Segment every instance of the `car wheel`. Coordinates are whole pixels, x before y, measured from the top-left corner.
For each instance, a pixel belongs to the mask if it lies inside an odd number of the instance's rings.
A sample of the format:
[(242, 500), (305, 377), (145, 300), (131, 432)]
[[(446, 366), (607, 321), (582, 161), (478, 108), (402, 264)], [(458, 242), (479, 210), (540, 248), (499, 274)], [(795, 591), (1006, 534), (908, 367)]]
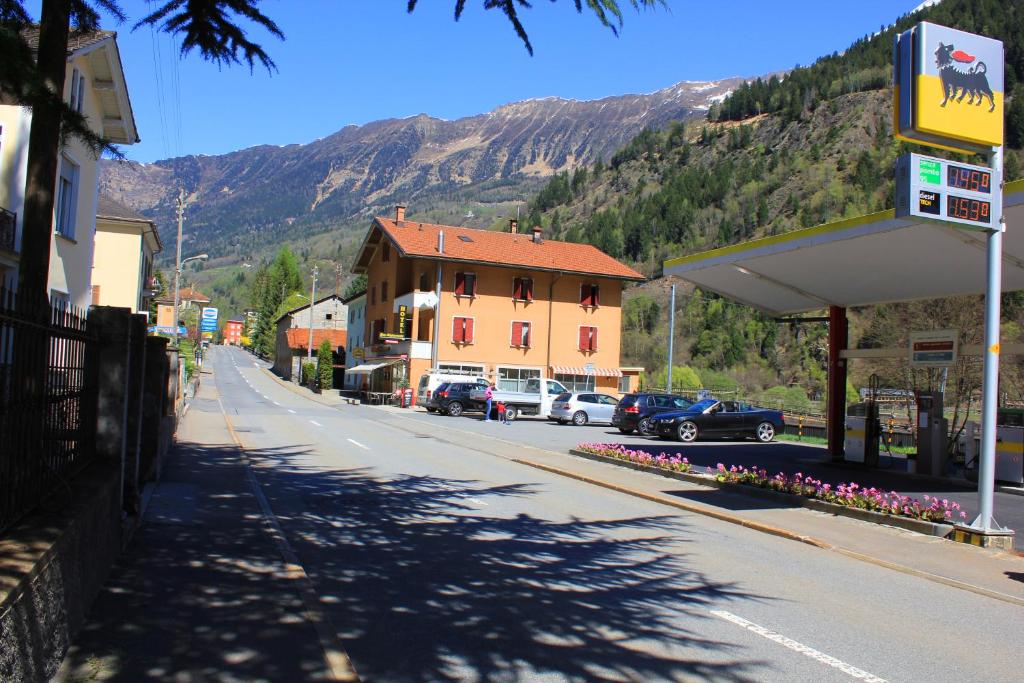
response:
[(447, 410), (448, 415), (455, 417), (459, 416), (463, 413), (464, 409), (463, 405), (458, 401), (454, 401), (448, 405)]
[(628, 435), (628, 434), (632, 434), (634, 431), (634, 429), (628, 428), (618, 428), (620, 432), (620, 433)]
[(680, 424), (677, 429), (677, 434), (678, 440), (685, 442), (691, 442), (695, 441), (698, 435), (698, 429), (696, 424), (687, 420)]
[(769, 422), (762, 422), (757, 428), (755, 433), (758, 441), (765, 443), (772, 441), (775, 436), (775, 427)]
[(506, 406), (505, 417), (507, 422), (511, 422), (515, 420), (518, 416), (518, 411), (515, 407), (511, 406)]
[(575, 412), (572, 417), (572, 421), (574, 425), (578, 426), (582, 426), (586, 424), (588, 420), (588, 416), (584, 411), (580, 410)]
[(652, 432), (652, 426), (649, 418), (642, 418), (638, 423), (637, 428), (638, 432), (642, 435), (650, 435)]
[(560, 418), (556, 420), (559, 425), (565, 425), (567, 422), (567, 420)]

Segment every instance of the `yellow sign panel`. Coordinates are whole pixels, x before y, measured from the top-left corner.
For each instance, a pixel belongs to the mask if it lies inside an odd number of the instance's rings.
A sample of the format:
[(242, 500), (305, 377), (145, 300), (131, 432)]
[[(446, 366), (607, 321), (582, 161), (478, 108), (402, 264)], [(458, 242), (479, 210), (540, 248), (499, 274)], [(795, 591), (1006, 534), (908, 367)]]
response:
[[(918, 76), (916, 89), (917, 107), (917, 129), (927, 133), (990, 146), (999, 146), (1003, 144), (1004, 130), (1004, 93), (994, 91), (991, 98), (976, 96), (973, 102), (963, 98), (962, 94), (956, 98), (944, 98), (944, 88), (948, 92), (952, 87), (943, 84), (941, 78), (930, 76)], [(941, 104), (946, 99), (946, 106)], [(958, 92), (963, 93), (962, 87)]]

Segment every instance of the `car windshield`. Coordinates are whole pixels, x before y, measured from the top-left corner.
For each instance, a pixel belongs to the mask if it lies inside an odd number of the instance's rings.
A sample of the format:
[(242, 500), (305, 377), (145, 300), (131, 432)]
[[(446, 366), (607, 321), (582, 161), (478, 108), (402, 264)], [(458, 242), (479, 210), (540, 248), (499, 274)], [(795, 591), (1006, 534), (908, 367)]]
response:
[(717, 401), (713, 399), (706, 399), (696, 403), (691, 406), (691, 410), (704, 412), (703, 411), (709, 408), (717, 403)]
[(566, 402), (570, 400), (571, 394), (567, 392), (558, 395), (554, 400), (561, 402)]

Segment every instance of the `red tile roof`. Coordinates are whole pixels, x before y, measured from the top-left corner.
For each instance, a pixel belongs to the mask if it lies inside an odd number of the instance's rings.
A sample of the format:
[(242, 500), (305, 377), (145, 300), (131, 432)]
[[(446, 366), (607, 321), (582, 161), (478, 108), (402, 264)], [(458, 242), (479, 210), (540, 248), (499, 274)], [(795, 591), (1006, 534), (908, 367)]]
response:
[[(322, 342), (326, 339), (330, 341), (332, 348), (344, 347), (347, 339), (347, 330), (325, 329), (313, 329), (313, 344), (314, 350), (318, 348)], [(286, 331), (287, 344), (290, 349), (306, 349), (309, 338), (309, 328), (291, 328)]]
[[(197, 290), (187, 287), (179, 289), (179, 299), (182, 301), (209, 303), (211, 299)], [(173, 289), (170, 294), (173, 298)]]
[[(532, 231), (512, 233), (424, 223), (406, 220), (398, 224), (392, 218), (376, 217), (375, 224), (389, 237), (404, 256), (489, 264), (501, 266), (590, 274), (619, 279), (643, 281), (646, 277), (591, 245), (542, 239), (538, 244), (533, 241)], [(444, 255), (437, 252), (438, 235), (443, 229), (445, 237)]]

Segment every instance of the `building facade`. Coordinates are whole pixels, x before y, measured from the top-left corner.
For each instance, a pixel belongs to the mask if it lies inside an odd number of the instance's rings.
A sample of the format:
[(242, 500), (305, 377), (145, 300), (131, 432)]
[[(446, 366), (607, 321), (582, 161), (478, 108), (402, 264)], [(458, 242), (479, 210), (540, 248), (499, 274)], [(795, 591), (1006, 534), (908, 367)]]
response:
[(244, 321), (240, 319), (233, 319), (226, 322), (223, 331), (223, 344), (228, 345), (240, 346), (244, 330)]
[[(348, 322), (346, 348), (346, 370), (360, 364), (365, 358), (365, 328), (366, 292), (364, 291), (342, 301), (347, 307)], [(361, 387), (361, 377), (356, 375), (345, 374), (344, 389), (357, 390)]]
[(153, 264), (155, 254), (162, 250), (162, 245), (153, 222), (108, 197), (100, 196), (98, 202), (92, 278), (92, 304), (130, 308), (133, 313), (142, 313), (148, 315), (150, 301), (155, 292)]
[(338, 295), (332, 294), (316, 301), (312, 307), (308, 304), (283, 313), (275, 322), (276, 330), (275, 356), (273, 370), (281, 377), (298, 381), (301, 377), (299, 370), (301, 361), (310, 355), (308, 349), (311, 322), (313, 335), (312, 356), (314, 360), (319, 346), (325, 339), (330, 341), (335, 360), (343, 367), (346, 353), (347, 308)]
[[(98, 182), (98, 159), (84, 143), (72, 138), (61, 148), (55, 190), (55, 206), (48, 283), (51, 302), (86, 308), (92, 301), (92, 272), (96, 226)], [(65, 80), (64, 100), (74, 109), (85, 115), (92, 130), (113, 143), (127, 145), (139, 142), (115, 35), (108, 31), (81, 32), (71, 31)], [(16, 280), (19, 267), (22, 238), (29, 135), (32, 118), (32, 109), (0, 101), (0, 280)], [(38, 43), (38, 28), (24, 34), (33, 49)]]
[(641, 368), (620, 367), (622, 286), (629, 281), (643, 281), (645, 277), (590, 245), (544, 240), (538, 227), (523, 235), (512, 220), (506, 233), (406, 221), (403, 207), (398, 207), (394, 218), (378, 217), (369, 229), (352, 270), (367, 275), (364, 364), (376, 364), (391, 377), (394, 388), (410, 385), (429, 368), (470, 372), (489, 377), (503, 390), (521, 390), (530, 378), (555, 378), (574, 389), (621, 393), (635, 390)]
[[(157, 300), (157, 319), (156, 324), (161, 333), (173, 332), (174, 320), (174, 292), (172, 288)], [(195, 307), (200, 309), (210, 303), (211, 299), (197, 290), (190, 287), (179, 288), (179, 316), (184, 311), (189, 310)], [(197, 311), (195, 316), (198, 321), (199, 314)]]

